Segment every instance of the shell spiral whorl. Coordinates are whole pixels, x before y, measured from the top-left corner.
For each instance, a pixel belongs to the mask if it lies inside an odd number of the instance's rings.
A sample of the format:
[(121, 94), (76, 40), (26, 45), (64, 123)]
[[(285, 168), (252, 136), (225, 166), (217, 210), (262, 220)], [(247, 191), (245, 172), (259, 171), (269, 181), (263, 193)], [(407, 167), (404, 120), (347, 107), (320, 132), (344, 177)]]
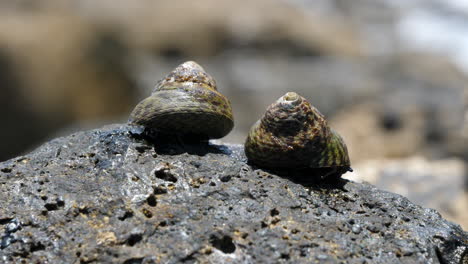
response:
[(195, 62), (189, 61), (182, 64), (177, 67), (163, 79), (159, 81), (155, 89), (150, 96), (139, 103), (135, 108), (130, 116), (129, 122), (134, 124), (141, 125), (165, 134), (174, 134), (204, 140), (215, 138), (220, 138), (228, 134), (231, 130), (233, 126), (233, 118), (231, 105), (228, 99), (217, 91), (215, 80), (199, 65)]
[(245, 153), (250, 162), (259, 166), (271, 169), (293, 169), (316, 168), (330, 168), (330, 172), (336, 174), (340, 175), (350, 169), (350, 163), (346, 146), (341, 137), (333, 130), (329, 126), (323, 115), (304, 98), (296, 93), (292, 92), (288, 92), (274, 103), (268, 107), (266, 112), (262, 118), (253, 125), (250, 131), (245, 144)]

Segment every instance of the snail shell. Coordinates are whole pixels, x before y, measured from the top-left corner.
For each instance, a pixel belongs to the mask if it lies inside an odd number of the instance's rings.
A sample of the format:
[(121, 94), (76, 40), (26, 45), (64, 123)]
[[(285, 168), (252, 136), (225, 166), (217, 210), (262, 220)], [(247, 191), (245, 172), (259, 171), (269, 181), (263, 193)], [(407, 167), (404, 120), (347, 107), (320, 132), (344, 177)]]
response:
[(205, 71), (200, 65), (192, 61), (188, 61), (178, 66), (164, 78), (160, 80), (152, 94), (137, 105), (130, 116), (129, 122), (133, 124), (141, 125), (165, 134), (174, 134), (203, 140), (215, 138), (220, 138), (228, 134), (233, 127), (233, 118), (231, 105), (228, 99), (217, 91), (215, 80), (209, 75)]
[(270, 169), (291, 169), (322, 168), (325, 177), (333, 174), (339, 176), (351, 169), (347, 148), (341, 136), (329, 127), (323, 115), (304, 98), (293, 92), (288, 92), (269, 107), (263, 117), (254, 124), (250, 131), (245, 144), (245, 153), (251, 163)]

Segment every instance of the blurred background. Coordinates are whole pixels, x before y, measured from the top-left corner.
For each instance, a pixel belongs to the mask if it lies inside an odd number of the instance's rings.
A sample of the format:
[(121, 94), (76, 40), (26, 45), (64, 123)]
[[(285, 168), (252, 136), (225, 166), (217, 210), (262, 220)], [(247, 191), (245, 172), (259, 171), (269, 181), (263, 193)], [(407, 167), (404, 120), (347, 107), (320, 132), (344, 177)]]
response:
[(97, 128), (104, 124), (124, 122), (137, 102), (149, 95), (157, 81), (179, 64), (188, 60), (196, 60), (216, 79), (219, 90), (231, 100), (235, 117), (235, 129), (222, 141), (242, 144), (249, 127), (262, 115), (268, 105), (288, 91), (295, 91), (304, 96), (323, 113), (348, 144), (354, 171), (343, 177), (357, 181), (367, 181), (383, 189), (402, 194), (416, 203), (439, 210), (444, 216), (468, 229), (468, 109), (468, 2), (464, 0), (277, 0), (248, 0), (226, 1), (215, 0), (179, 1), (58, 0), (54, 1), (14, 0), (0, 3), (0, 161), (26, 153), (49, 139), (85, 129)]

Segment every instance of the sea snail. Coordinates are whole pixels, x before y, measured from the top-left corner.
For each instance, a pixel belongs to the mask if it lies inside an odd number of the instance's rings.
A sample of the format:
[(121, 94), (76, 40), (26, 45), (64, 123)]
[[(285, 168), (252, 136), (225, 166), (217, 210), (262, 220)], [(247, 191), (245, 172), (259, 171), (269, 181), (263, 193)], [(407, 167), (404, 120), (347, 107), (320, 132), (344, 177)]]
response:
[(150, 96), (139, 103), (130, 115), (129, 123), (137, 124), (164, 134), (175, 135), (203, 140), (220, 138), (228, 134), (233, 127), (233, 118), (231, 105), (228, 99), (217, 91), (215, 80), (209, 75), (205, 71), (200, 65), (192, 61), (188, 61), (178, 66), (164, 78), (158, 82), (155, 89)]
[(253, 125), (248, 135), (245, 145), (245, 153), (250, 163), (269, 169), (291, 170), (316, 169), (321, 173), (321, 177), (339, 177), (344, 173), (351, 170), (347, 148), (341, 136), (329, 127), (323, 115), (304, 98), (296, 93), (288, 92), (274, 103), (268, 107), (264, 116)]

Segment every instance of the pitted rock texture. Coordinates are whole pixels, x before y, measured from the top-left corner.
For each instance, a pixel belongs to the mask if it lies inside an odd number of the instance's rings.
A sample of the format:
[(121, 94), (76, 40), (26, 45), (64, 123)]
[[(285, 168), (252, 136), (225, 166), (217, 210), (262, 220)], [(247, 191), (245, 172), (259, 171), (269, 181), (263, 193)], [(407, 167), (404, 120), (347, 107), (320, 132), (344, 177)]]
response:
[(468, 234), (458, 226), (445, 220), (434, 210), (421, 208), (399, 195), (378, 190), (374, 186), (346, 181), (304, 185), (250, 166), (245, 162), (242, 145), (205, 145), (165, 146), (153, 145), (141, 136), (139, 130), (125, 125), (113, 125), (98, 130), (82, 132), (50, 141), (30, 154), (0, 163), (0, 262), (7, 263), (303, 263), (468, 263)]

